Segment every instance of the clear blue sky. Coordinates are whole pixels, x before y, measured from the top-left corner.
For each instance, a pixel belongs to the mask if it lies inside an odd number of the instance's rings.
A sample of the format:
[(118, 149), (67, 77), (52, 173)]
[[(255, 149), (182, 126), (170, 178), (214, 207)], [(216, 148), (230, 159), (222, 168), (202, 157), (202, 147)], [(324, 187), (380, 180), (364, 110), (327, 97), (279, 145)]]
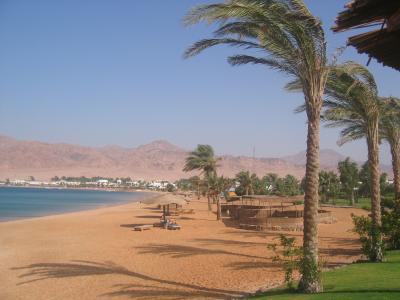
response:
[[(230, 67), (225, 60), (227, 54), (240, 52), (234, 49), (214, 48), (190, 60), (182, 60), (183, 50), (199, 38), (210, 36), (211, 28), (206, 26), (182, 27), (181, 19), (191, 6), (208, 1), (192, 0), (148, 0), (144, 1), (60, 0), (0, 0), (0, 133), (22, 139), (40, 140), (47, 142), (63, 142), (95, 146), (114, 144), (130, 147), (150, 142), (156, 139), (164, 139), (189, 149), (200, 143), (209, 143), (220, 153), (251, 155), (255, 145), (257, 156), (281, 156), (305, 149), (306, 126), (305, 115), (293, 115), (293, 109), (303, 101), (301, 94), (289, 94), (282, 90), (287, 79), (283, 75), (260, 66)], [(325, 25), (330, 53), (337, 47), (343, 46), (349, 33), (334, 34), (329, 30), (336, 16), (347, 0), (310, 0), (306, 2), (314, 13), (322, 19)], [(400, 95), (400, 73), (372, 61), (370, 68), (375, 75), (382, 95)], [(360, 160), (366, 159), (365, 141), (354, 143), (338, 148), (336, 144), (338, 130), (323, 128), (321, 135), (321, 147), (334, 149)], [(367, 58), (348, 48), (342, 58), (366, 63)], [(382, 160), (387, 164), (390, 160), (388, 146), (382, 148)]]

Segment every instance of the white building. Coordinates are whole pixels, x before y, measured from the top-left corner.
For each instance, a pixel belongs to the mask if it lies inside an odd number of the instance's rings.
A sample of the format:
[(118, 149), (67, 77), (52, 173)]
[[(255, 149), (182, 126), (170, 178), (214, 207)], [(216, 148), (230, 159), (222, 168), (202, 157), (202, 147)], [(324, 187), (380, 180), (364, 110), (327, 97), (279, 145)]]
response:
[(138, 181), (130, 181), (126, 183), (128, 185), (134, 187), (139, 187), (140, 186), (140, 182)]
[(14, 185), (25, 185), (26, 183), (26, 181), (24, 180), (16, 179), (10, 182), (10, 183)]
[(27, 184), (31, 186), (40, 186), (44, 185), (44, 183), (39, 181), (28, 181)]
[(173, 185), (176, 189), (176, 185), (174, 183), (170, 183), (169, 181), (162, 180), (160, 181), (153, 181), (148, 185), (150, 189), (156, 189), (165, 190), (169, 184)]
[(105, 179), (101, 179), (97, 181), (97, 184), (100, 186), (107, 186), (109, 185), (109, 181)]

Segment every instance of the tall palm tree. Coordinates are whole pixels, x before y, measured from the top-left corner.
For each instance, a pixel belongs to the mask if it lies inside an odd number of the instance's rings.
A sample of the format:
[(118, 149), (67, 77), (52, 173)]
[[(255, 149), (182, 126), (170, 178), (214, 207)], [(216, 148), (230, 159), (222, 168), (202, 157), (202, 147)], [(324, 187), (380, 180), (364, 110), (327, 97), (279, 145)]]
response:
[[(208, 182), (211, 177), (216, 176), (216, 172), (218, 159), (215, 157), (213, 148), (209, 145), (198, 145), (196, 149), (189, 153), (188, 157), (186, 159), (183, 171), (187, 172), (195, 170), (201, 170), (201, 172), (204, 176), (205, 181)], [(211, 206), (210, 191), (210, 186), (208, 183), (207, 192), (208, 204), (208, 208), (211, 212), (212, 208)]]
[(370, 166), (371, 178), (371, 207), (373, 230), (373, 253), (372, 260), (377, 261), (382, 261), (383, 257), (381, 245), (381, 238), (379, 232), (381, 224), (380, 189), (379, 146), (379, 134), (380, 104), (377, 87), (372, 74), (363, 66), (354, 62), (347, 62), (331, 69), (326, 88), (327, 99), (324, 103), (325, 110), (322, 117), (328, 122), (328, 127), (343, 127), (340, 138), (338, 142), (340, 145), (357, 139), (366, 138), (368, 150), (368, 161)]
[(314, 271), (318, 264), (318, 231), (317, 227), (318, 209), (319, 138), (320, 130), (320, 115), (322, 104), (322, 98), (328, 73), (326, 53), (326, 45), (324, 33), (320, 20), (313, 16), (302, 0), (227, 0), (222, 3), (198, 6), (191, 10), (185, 18), (185, 23), (189, 25), (201, 22), (216, 23), (218, 27), (214, 32), (214, 38), (201, 40), (193, 44), (185, 53), (185, 57), (190, 57), (198, 54), (205, 49), (218, 45), (228, 45), (253, 50), (257, 50), (265, 56), (235, 55), (228, 58), (228, 62), (233, 65), (252, 64), (260, 64), (284, 73), (301, 82), (303, 95), (305, 99), (308, 123), (306, 177), (303, 248), (304, 252), (304, 266), (299, 288), (305, 292), (312, 293), (322, 291), (322, 287), (318, 274)]
[(392, 164), (394, 177), (394, 181), (395, 193), (396, 200), (400, 200), (400, 98), (390, 97), (383, 100), (383, 107), (382, 111), (384, 112), (381, 119), (380, 127), (380, 131), (381, 137), (389, 143), (391, 151), (392, 159)]

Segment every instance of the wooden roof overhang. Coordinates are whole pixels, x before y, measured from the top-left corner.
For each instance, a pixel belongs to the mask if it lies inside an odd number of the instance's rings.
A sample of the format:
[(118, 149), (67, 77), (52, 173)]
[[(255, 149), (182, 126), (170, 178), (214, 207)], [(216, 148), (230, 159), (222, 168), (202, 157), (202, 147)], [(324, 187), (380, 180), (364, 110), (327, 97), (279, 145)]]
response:
[(356, 35), (349, 38), (348, 44), (353, 46), (357, 49), (359, 53), (365, 53), (376, 59), (383, 64), (394, 68), (400, 71), (400, 0), (354, 0), (346, 5), (346, 10), (340, 12), (336, 20), (336, 24), (332, 29), (337, 32), (358, 28), (366, 28), (372, 26), (380, 25), (380, 29), (375, 30)]

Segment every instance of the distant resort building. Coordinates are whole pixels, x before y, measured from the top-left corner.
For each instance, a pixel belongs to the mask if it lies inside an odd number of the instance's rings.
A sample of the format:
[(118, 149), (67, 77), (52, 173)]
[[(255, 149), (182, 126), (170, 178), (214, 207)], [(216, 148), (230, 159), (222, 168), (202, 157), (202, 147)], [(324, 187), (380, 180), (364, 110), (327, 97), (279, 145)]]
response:
[(97, 185), (102, 186), (108, 186), (109, 184), (109, 180), (105, 179), (101, 179), (97, 181)]
[(175, 189), (176, 187), (177, 186), (173, 183), (168, 182), (170, 181), (160, 180), (162, 181), (153, 181), (148, 184), (148, 186), (150, 189), (159, 190), (166, 190), (168, 186), (168, 185), (172, 185)]
[(25, 180), (16, 179), (12, 181), (10, 181), (10, 184), (15, 185), (24, 185), (28, 182)]

